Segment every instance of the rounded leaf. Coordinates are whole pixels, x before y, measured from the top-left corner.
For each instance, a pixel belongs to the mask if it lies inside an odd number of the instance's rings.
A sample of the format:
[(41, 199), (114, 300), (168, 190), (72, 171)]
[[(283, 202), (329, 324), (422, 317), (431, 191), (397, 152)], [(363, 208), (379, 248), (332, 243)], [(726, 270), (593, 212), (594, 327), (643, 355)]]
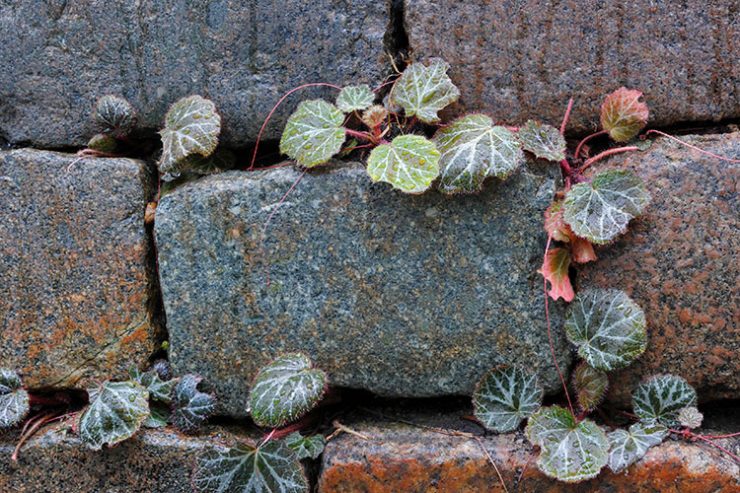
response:
[(114, 133), (120, 136), (128, 134), (133, 129), (135, 122), (135, 111), (131, 104), (124, 98), (113, 95), (105, 95), (98, 100), (96, 104), (95, 115), (95, 120), (105, 131)]
[(99, 450), (105, 445), (113, 445), (129, 438), (137, 432), (149, 415), (148, 391), (135, 381), (117, 382), (106, 381), (100, 387), (89, 391), (90, 404), (80, 417), (79, 424), (79, 434), (82, 441), (90, 448), (94, 450)]
[(577, 346), (579, 355), (594, 368), (609, 371), (627, 366), (645, 351), (647, 344), (646, 322), (643, 310), (621, 290), (588, 289), (580, 292), (568, 309), (565, 327), (566, 336), (570, 342)]
[(617, 142), (625, 142), (635, 137), (647, 123), (649, 112), (647, 104), (639, 100), (643, 95), (642, 91), (628, 89), (621, 87), (606, 97), (601, 107), (600, 119), (602, 127), (607, 131), (612, 139)]
[(552, 161), (558, 162), (565, 159), (566, 143), (565, 139), (558, 129), (550, 125), (542, 124), (529, 119), (518, 131), (518, 137), (522, 143), (524, 149), (534, 154), (536, 157)]
[(167, 381), (163, 381), (155, 370), (151, 369), (145, 372), (141, 372), (137, 367), (131, 367), (129, 371), (130, 378), (146, 388), (149, 393), (149, 398), (155, 400), (165, 403), (170, 403), (173, 390), (178, 380), (172, 379)]
[(299, 460), (310, 458), (311, 459), (316, 459), (320, 456), (324, 449), (326, 441), (323, 435), (317, 434), (305, 437), (298, 432), (293, 432), (285, 438), (285, 442), (294, 452)]
[(367, 127), (371, 128), (375, 128), (382, 124), (385, 121), (389, 114), (387, 109), (380, 105), (373, 105), (363, 112), (362, 117), (362, 121)]
[(0, 429), (14, 426), (21, 422), (29, 412), (30, 405), (28, 392), (22, 388), (22, 383), (20, 378), (16, 372), (8, 369), (0, 368)]
[(576, 368), (573, 374), (573, 385), (575, 389), (578, 403), (582, 411), (589, 412), (596, 408), (602, 401), (606, 395), (609, 381), (605, 372), (594, 368), (582, 361)]
[(641, 178), (627, 170), (609, 170), (597, 174), (591, 183), (586, 182), (577, 184), (567, 193), (563, 206), (564, 218), (575, 234), (597, 244), (607, 243), (625, 231), (630, 220), (642, 213), (649, 202), (650, 197)]
[(692, 406), (688, 406), (680, 410), (678, 416), (678, 420), (681, 426), (691, 429), (699, 428), (701, 426), (703, 419), (703, 415), (696, 407)]
[(490, 371), (479, 381), (473, 395), (474, 414), (485, 428), (502, 433), (514, 430), (519, 426), (522, 420), (530, 416), (541, 406), (543, 395), (543, 390), (536, 375), (520, 368), (511, 367)]
[(520, 144), (513, 133), (504, 127), (493, 125), (493, 121), (487, 115), (473, 114), (461, 118), (442, 128), (435, 134), (433, 141), (440, 152), (440, 190), (445, 193), (473, 193), (481, 190), (484, 180), (489, 176), (505, 178), (524, 162), (524, 156)]
[(616, 473), (621, 471), (641, 458), (642, 458), (650, 447), (660, 444), (668, 433), (668, 429), (663, 425), (656, 423), (649, 423), (639, 422), (630, 426), (629, 430), (618, 429), (608, 434), (608, 438), (610, 447), (608, 463), (610, 469)]
[(438, 163), (440, 154), (434, 143), (424, 137), (416, 135), (404, 135), (395, 138), (390, 144), (383, 144), (372, 150), (367, 163), (367, 171), (371, 179), (375, 182), (381, 181), (389, 183), (395, 188), (407, 193), (421, 193), (428, 189), (439, 174), (439, 168)]
[(93, 150), (98, 151), (102, 153), (109, 154), (115, 153), (118, 147), (118, 141), (114, 137), (109, 134), (96, 134), (88, 141), (87, 148)]
[(364, 110), (370, 107), (373, 103), (375, 99), (375, 95), (367, 84), (363, 84), (356, 86), (348, 86), (343, 88), (340, 92), (336, 101), (336, 105), (342, 112), (347, 113)]
[(639, 384), (633, 393), (632, 400), (634, 412), (641, 420), (652, 422), (656, 421), (666, 426), (670, 427), (679, 426), (679, 414), (682, 408), (697, 405), (697, 395), (695, 389), (683, 378), (672, 375), (657, 375), (651, 377)]
[(322, 370), (314, 368), (309, 358), (303, 354), (295, 353), (280, 357), (260, 370), (251, 389), (249, 397), (249, 410), (256, 425), (277, 428), (298, 419), (311, 410), (323, 397), (327, 383), (327, 377)]
[(345, 138), (345, 131), (342, 126), (344, 119), (343, 113), (332, 104), (320, 99), (302, 101), (296, 110), (288, 119), (280, 141), (280, 152), (287, 155), (301, 166), (309, 168), (328, 162), (332, 157), (340, 151)]
[(212, 154), (216, 149), (221, 129), (221, 119), (213, 102), (198, 95), (194, 95), (180, 99), (171, 106), (165, 117), (165, 127), (160, 133), (163, 144), (163, 150), (160, 162), (160, 173), (173, 172), (178, 162), (193, 154), (197, 154), (206, 157)]
[(204, 423), (206, 419), (214, 413), (215, 409), (215, 396), (202, 392), (198, 390), (198, 386), (203, 379), (199, 376), (188, 374), (181, 378), (175, 387), (173, 392), (171, 422), (179, 429), (186, 432), (190, 432), (194, 431)]
[(394, 84), (389, 99), (390, 106), (397, 105), (404, 109), (406, 116), (415, 116), (424, 123), (434, 123), (439, 121), (438, 112), (459, 98), (460, 92), (452, 82), (447, 73), (450, 66), (442, 59), (432, 58), (427, 66), (421, 63), (410, 63)]
[(545, 219), (544, 224), (545, 230), (554, 240), (564, 242), (570, 242), (570, 229), (563, 219), (562, 201), (554, 201), (546, 210), (544, 214)]

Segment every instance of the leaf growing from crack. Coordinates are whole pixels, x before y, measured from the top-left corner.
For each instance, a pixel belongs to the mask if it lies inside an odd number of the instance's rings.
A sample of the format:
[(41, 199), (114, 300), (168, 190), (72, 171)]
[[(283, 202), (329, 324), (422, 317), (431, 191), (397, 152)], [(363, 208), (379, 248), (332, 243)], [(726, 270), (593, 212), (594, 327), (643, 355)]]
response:
[(163, 144), (163, 150), (159, 165), (160, 173), (173, 172), (178, 162), (193, 154), (197, 154), (207, 158), (216, 150), (221, 129), (221, 119), (213, 102), (198, 95), (194, 95), (180, 99), (171, 106), (165, 117), (165, 128), (160, 132)]
[(628, 430), (618, 429), (608, 434), (610, 446), (608, 464), (610, 469), (616, 473), (620, 472), (644, 456), (648, 449), (653, 446), (660, 444), (667, 435), (668, 431), (666, 427), (657, 423), (649, 423), (639, 422), (630, 426)]
[(150, 403), (150, 414), (141, 426), (147, 428), (162, 428), (168, 425), (171, 414), (170, 410), (165, 406), (156, 402), (154, 403)]
[(214, 153), (207, 157), (196, 154), (192, 154), (174, 164), (168, 171), (173, 178), (182, 173), (192, 173), (196, 175), (207, 175), (233, 168), (236, 162), (236, 156), (232, 151), (225, 149), (217, 149)]
[(564, 301), (569, 302), (573, 300), (575, 294), (568, 274), (571, 259), (569, 251), (565, 248), (555, 248), (547, 251), (542, 267), (538, 272), (551, 284), (547, 294), (554, 300), (562, 297)]
[(332, 104), (320, 99), (302, 101), (296, 110), (288, 119), (280, 141), (280, 152), (287, 155), (303, 167), (310, 168), (327, 162), (340, 151), (345, 138), (345, 131), (343, 127), (344, 114)]
[(249, 397), (249, 410), (256, 425), (276, 428), (297, 420), (316, 406), (323, 396), (327, 383), (327, 377), (322, 370), (314, 368), (309, 358), (303, 354), (295, 353), (280, 357), (260, 370), (257, 375), (251, 389)]
[(646, 322), (643, 310), (621, 290), (588, 289), (580, 292), (568, 309), (565, 327), (566, 336), (569, 341), (577, 346), (579, 355), (593, 367), (600, 370), (609, 371), (627, 366), (645, 351), (647, 343)]
[(149, 415), (148, 391), (135, 381), (115, 382), (105, 381), (99, 388), (89, 390), (90, 404), (80, 417), (79, 422), (79, 434), (82, 441), (90, 448), (94, 450), (99, 450), (105, 445), (114, 445), (131, 437), (137, 432)]
[(512, 431), (518, 427), (522, 420), (529, 417), (542, 405), (543, 389), (538, 380), (536, 375), (520, 368), (508, 367), (488, 372), (478, 383), (473, 395), (474, 414), (485, 428), (501, 433)]
[(566, 196), (564, 203), (564, 218), (575, 234), (597, 244), (605, 244), (625, 231), (630, 220), (642, 213), (649, 202), (650, 198), (642, 180), (632, 172), (627, 170), (609, 170), (597, 174), (591, 183), (580, 183), (573, 186)]
[(520, 144), (513, 133), (504, 127), (493, 125), (493, 121), (487, 115), (475, 114), (465, 116), (442, 128), (435, 135), (433, 140), (441, 154), (440, 158), (441, 176), (440, 190), (445, 193), (473, 193), (481, 190), (484, 181), (489, 175), (504, 179), (523, 163), (524, 157)]
[(133, 366), (129, 370), (130, 378), (138, 383), (148, 390), (149, 394), (149, 398), (168, 404), (171, 402), (172, 392), (177, 382), (176, 378), (168, 381), (162, 381), (156, 371), (152, 369), (142, 373), (137, 367)]
[(641, 129), (645, 127), (649, 116), (648, 104), (638, 100), (644, 95), (641, 91), (628, 89), (621, 87), (607, 96), (601, 107), (600, 119), (602, 127), (607, 131), (612, 139), (617, 142), (625, 142), (635, 137)]
[(450, 65), (440, 59), (432, 58), (427, 66), (421, 63), (411, 63), (394, 84), (390, 94), (390, 105), (398, 105), (404, 109), (406, 116), (417, 116), (420, 121), (431, 124), (439, 121), (438, 112), (459, 98), (460, 92), (452, 82), (447, 73)]
[(589, 412), (593, 411), (602, 401), (606, 395), (609, 381), (605, 372), (592, 367), (585, 362), (581, 362), (576, 368), (573, 374), (573, 386), (576, 391), (577, 400), (580, 408), (584, 411)]
[(632, 400), (634, 412), (641, 420), (649, 422), (658, 422), (666, 426), (671, 427), (679, 425), (679, 414), (682, 409), (689, 406), (695, 406), (697, 402), (697, 394), (693, 387), (683, 378), (672, 375), (657, 375), (651, 377), (639, 384), (633, 393)]
[(197, 492), (202, 493), (309, 493), (309, 485), (299, 461), (290, 447), (280, 440), (269, 441), (257, 448), (243, 443), (225, 451), (213, 448), (198, 457), (193, 479), (193, 484)]
[(28, 413), (30, 405), (28, 392), (22, 388), (22, 383), (20, 378), (16, 372), (8, 369), (0, 368), (0, 429), (7, 428), (14, 426), (22, 421)]
[(211, 394), (205, 393), (198, 390), (198, 386), (203, 379), (199, 376), (189, 374), (182, 377), (175, 387), (173, 392), (171, 420), (174, 426), (185, 432), (194, 432), (209, 417), (215, 412), (215, 397)]
[(362, 121), (367, 127), (371, 128), (375, 128), (379, 126), (385, 121), (389, 114), (387, 109), (380, 105), (373, 105), (363, 112), (362, 117)]
[(370, 107), (374, 103), (375, 96), (368, 85), (363, 84), (356, 86), (348, 86), (343, 88), (340, 92), (336, 101), (336, 105), (342, 112), (347, 113), (364, 110)]
[(540, 408), (529, 420), (525, 432), (530, 442), (542, 448), (537, 463), (539, 469), (548, 476), (570, 483), (582, 481), (596, 476), (608, 461), (609, 445), (605, 432), (598, 426), (587, 418), (579, 422), (568, 410), (558, 406)]
[(703, 414), (694, 406), (687, 406), (680, 410), (678, 416), (678, 420), (681, 426), (691, 429), (699, 428), (701, 426), (703, 419)]
[(133, 128), (135, 124), (135, 111), (131, 104), (124, 98), (113, 95), (107, 95), (102, 97), (97, 101), (95, 111), (95, 121), (108, 133), (113, 133), (115, 136), (120, 137), (127, 135)]
[(395, 188), (407, 193), (421, 193), (428, 189), (439, 174), (439, 168), (438, 163), (440, 154), (434, 143), (422, 136), (416, 135), (403, 135), (397, 137), (389, 144), (382, 144), (371, 151), (367, 165), (367, 171), (371, 179), (375, 182), (382, 181), (390, 184)]
[(562, 201), (555, 201), (547, 208), (544, 214), (545, 220), (545, 230), (554, 240), (564, 242), (570, 242), (570, 229), (564, 221), (562, 207)]
[(285, 439), (286, 444), (294, 451), (298, 459), (300, 460), (308, 458), (316, 459), (320, 456), (324, 449), (326, 441), (322, 435), (318, 434), (305, 437), (298, 432), (294, 432), (287, 436)]
[(545, 124), (541, 124), (532, 120), (528, 120), (518, 131), (518, 136), (525, 150), (533, 153), (536, 157), (552, 161), (558, 162), (565, 159), (566, 142), (562, 134), (555, 127)]

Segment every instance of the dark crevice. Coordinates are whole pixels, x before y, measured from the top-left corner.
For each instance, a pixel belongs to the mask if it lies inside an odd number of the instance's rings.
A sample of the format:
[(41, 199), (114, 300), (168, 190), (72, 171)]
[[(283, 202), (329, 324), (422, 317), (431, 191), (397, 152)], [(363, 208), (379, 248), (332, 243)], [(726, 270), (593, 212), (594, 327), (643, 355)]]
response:
[(399, 71), (403, 70), (408, 62), (411, 54), (408, 37), (405, 25), (405, 4), (404, 0), (389, 0), (389, 21), (384, 39), (385, 49), (391, 57), (396, 67)]

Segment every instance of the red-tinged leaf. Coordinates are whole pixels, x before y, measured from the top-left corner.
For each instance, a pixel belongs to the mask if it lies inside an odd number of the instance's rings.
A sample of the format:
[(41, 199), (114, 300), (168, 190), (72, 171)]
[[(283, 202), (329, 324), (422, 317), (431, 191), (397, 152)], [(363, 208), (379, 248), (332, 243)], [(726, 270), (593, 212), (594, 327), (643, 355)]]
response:
[(547, 252), (541, 270), (539, 271), (550, 284), (548, 295), (553, 299), (563, 298), (564, 301), (569, 302), (573, 300), (575, 294), (569, 278), (568, 271), (571, 260), (569, 251), (565, 248), (555, 248)]
[(563, 219), (562, 206), (562, 201), (555, 201), (545, 210), (545, 230), (554, 240), (564, 242), (569, 242), (570, 238), (569, 233), (570, 229)]
[(577, 263), (585, 263), (597, 260), (597, 258), (592, 244), (587, 240), (579, 237), (570, 231), (570, 242), (571, 246), (572, 260)]
[(625, 142), (635, 137), (647, 123), (649, 112), (647, 104), (639, 100), (643, 95), (642, 91), (628, 89), (621, 87), (606, 97), (601, 107), (601, 125), (609, 134), (612, 139), (617, 142)]

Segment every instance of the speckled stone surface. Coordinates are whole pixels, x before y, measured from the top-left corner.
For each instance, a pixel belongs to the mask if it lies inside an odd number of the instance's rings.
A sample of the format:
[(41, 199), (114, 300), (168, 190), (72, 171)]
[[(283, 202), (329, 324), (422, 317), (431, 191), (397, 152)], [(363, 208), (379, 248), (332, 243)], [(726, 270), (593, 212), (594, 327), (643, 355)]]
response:
[[(615, 168), (632, 169), (644, 179), (653, 198), (644, 215), (630, 225), (628, 232), (613, 244), (596, 250), (600, 260), (582, 267), (577, 275), (579, 288), (597, 286), (623, 289), (645, 310), (648, 328), (648, 347), (644, 355), (630, 367), (615, 374), (613, 380), (621, 383), (612, 387), (610, 399), (626, 404), (632, 389), (642, 377), (655, 373), (668, 372), (682, 376), (697, 388), (700, 399), (740, 398), (740, 266), (740, 200), (738, 196), (740, 165), (717, 160), (664, 139), (653, 145), (647, 152), (623, 154), (597, 166), (597, 170)], [(714, 153), (736, 159), (740, 158), (740, 133), (718, 135), (681, 137), (693, 145)]]
[[(449, 198), (433, 191), (419, 196), (402, 195), (385, 184), (372, 184), (361, 166), (347, 163), (307, 174), (283, 205), (275, 205), (301, 173), (289, 167), (262, 172), (227, 172), (186, 185), (160, 200), (155, 227), (159, 254), (160, 275), (171, 347), (170, 359), (177, 373), (198, 372), (218, 391), (223, 412), (243, 416), (250, 383), (258, 368), (280, 353), (296, 350), (306, 351), (329, 374), (331, 384), (365, 389), (388, 396), (428, 396), (470, 393), (481, 374), (501, 363), (520, 364), (540, 371), (548, 391), (558, 388), (546, 334), (541, 277), (537, 274), (545, 244), (541, 216), (551, 200), (559, 172), (556, 167), (524, 169), (505, 182), (490, 181), (481, 195)], [(562, 306), (552, 303), (556, 346), (561, 366), (566, 367), (571, 355), (562, 336)], [(276, 212), (261, 244), (264, 223), (277, 206)]]
[(563, 2), (545, 2), (534, 0), (499, 2), (476, 0), (455, 3), (454, 8), (446, 0), (416, 0), (406, 2), (406, 27), (415, 59), (441, 55), (452, 64), (450, 75), (461, 90), (460, 109), (487, 112), (495, 119), (518, 125), (531, 117), (559, 125), (570, 97), (576, 99), (568, 131), (592, 131), (598, 122), (599, 107), (605, 95), (623, 85), (644, 91), (650, 110), (650, 124), (661, 125), (689, 121), (709, 121), (740, 116), (740, 34), (740, 11), (736, 0), (715, 0), (711, 2), (646, 2), (642, 0), (570, 0)]
[[(21, 0), (0, 3), (0, 84), (0, 136), (11, 142), (45, 148), (85, 144), (95, 132), (90, 114), (98, 97), (110, 93), (126, 96), (139, 112), (140, 127), (159, 130), (168, 106), (181, 97), (196, 93), (212, 99), (223, 116), (222, 141), (232, 146), (253, 142), (265, 117), (283, 93), (299, 85), (312, 82), (380, 84), (390, 67), (384, 54), (383, 38), (388, 20), (387, 1), (351, 0), (288, 1), (284, 0), (190, 0), (130, 1), (82, 0), (70, 1)], [(290, 99), (276, 113), (264, 137), (278, 138), (286, 119), (301, 99), (320, 96), (336, 97), (336, 91), (327, 88), (305, 90)]]
[(129, 364), (144, 364), (157, 346), (158, 334), (147, 307), (150, 302), (147, 269), (148, 242), (144, 224), (144, 212), (147, 199), (146, 175), (143, 162), (130, 159), (78, 159), (76, 155), (30, 150), (0, 152), (0, 366), (20, 370), (26, 385), (31, 387), (84, 385), (92, 379), (125, 377)]

